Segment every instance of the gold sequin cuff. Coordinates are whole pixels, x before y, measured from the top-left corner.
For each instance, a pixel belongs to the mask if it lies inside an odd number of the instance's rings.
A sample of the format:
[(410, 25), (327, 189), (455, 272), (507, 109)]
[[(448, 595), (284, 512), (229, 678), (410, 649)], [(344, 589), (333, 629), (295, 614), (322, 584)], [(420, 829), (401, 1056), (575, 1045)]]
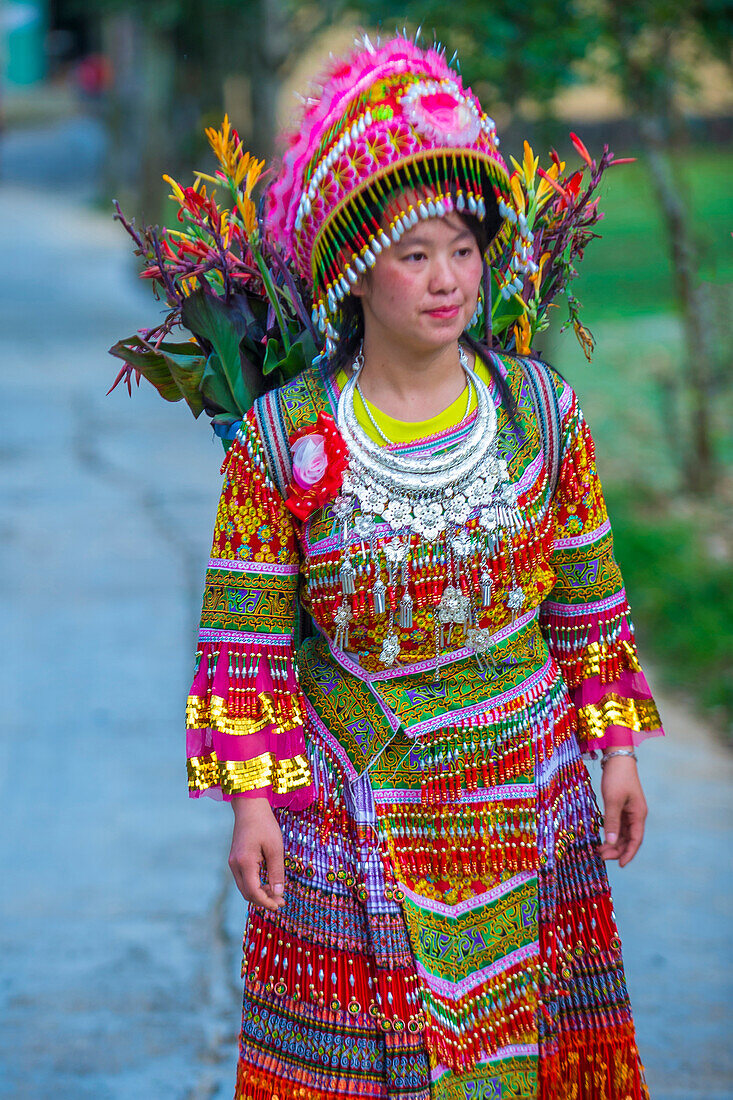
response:
[(626, 698), (614, 693), (610, 693), (597, 703), (587, 704), (577, 710), (578, 726), (578, 740), (588, 744), (592, 748), (592, 743), (604, 737), (609, 726), (618, 726), (634, 732), (649, 732), (661, 729), (661, 721), (656, 705), (652, 699), (634, 699)]
[(269, 726), (273, 726), (277, 734), (303, 725), (304, 719), (302, 701), (295, 695), (288, 695), (287, 711), (284, 705), (278, 705), (270, 693), (263, 692), (258, 695), (258, 716), (254, 718), (230, 715), (226, 699), (215, 695), (209, 697), (189, 696), (186, 707), (186, 728), (190, 730), (197, 729), (212, 729), (225, 735), (243, 736), (260, 732)]
[(270, 788), (276, 794), (287, 794), (295, 790), (309, 786), (313, 782), (310, 766), (305, 755), (300, 754), (292, 758), (277, 760), (271, 752), (266, 752), (248, 761), (219, 761), (216, 752), (204, 756), (189, 758), (188, 763), (189, 790), (200, 792), (219, 785), (224, 793), (232, 795)]
[(641, 672), (634, 642), (625, 640), (611, 644), (595, 642), (589, 644), (586, 649), (579, 670), (573, 678), (578, 682), (597, 676), (601, 677), (604, 671), (611, 667), (613, 678), (618, 678), (619, 671)]

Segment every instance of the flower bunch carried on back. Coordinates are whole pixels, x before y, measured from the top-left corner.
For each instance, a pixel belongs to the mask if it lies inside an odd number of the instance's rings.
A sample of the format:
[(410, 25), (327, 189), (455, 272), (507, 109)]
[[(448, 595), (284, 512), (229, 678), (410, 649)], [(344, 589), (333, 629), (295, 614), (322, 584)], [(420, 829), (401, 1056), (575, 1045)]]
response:
[[(263, 177), (264, 164), (245, 151), (238, 134), (226, 116), (219, 130), (207, 129), (206, 134), (219, 166), (213, 175), (197, 172), (192, 186), (183, 187), (166, 174), (178, 212), (175, 227), (138, 227), (124, 216), (116, 202), (116, 215), (134, 241), (136, 254), (143, 262), (141, 277), (152, 282), (155, 294), (164, 298), (169, 308), (162, 322), (117, 342), (109, 351), (125, 362), (111, 389), (124, 381), (130, 391), (132, 375), (146, 377), (167, 401), (185, 400), (196, 418), (205, 409), (219, 435), (229, 437), (256, 397), (271, 385), (279, 385), (309, 365), (318, 350), (316, 333), (304, 302), (303, 289), (286, 261), (261, 231), (253, 191)], [(186, 330), (187, 339), (175, 338), (180, 329)]]
[[(264, 162), (251, 157), (226, 116), (220, 128), (205, 131), (218, 165), (213, 174), (196, 172), (193, 185), (185, 187), (166, 175), (177, 210), (175, 226), (138, 228), (116, 205), (116, 217), (130, 234), (143, 265), (141, 274), (169, 306), (162, 321), (114, 344), (110, 351), (124, 363), (111, 388), (146, 377), (167, 401), (185, 400), (196, 418), (205, 410), (226, 446), (257, 396), (299, 374), (323, 350), (323, 335), (316, 330), (310, 307), (310, 293), (281, 249), (270, 238), (260, 219), (253, 192), (266, 178)], [(512, 159), (511, 198), (499, 202), (499, 211), (510, 227), (483, 280), (483, 321), (478, 313), (472, 332), (498, 350), (530, 354), (534, 336), (549, 326), (549, 308), (562, 293), (568, 302), (568, 317), (589, 359), (594, 338), (580, 320), (579, 305), (570, 284), (600, 218), (596, 193), (605, 169), (619, 163), (606, 145), (597, 163), (575, 133), (570, 136), (584, 165), (567, 176), (564, 163), (553, 149), (546, 171), (525, 141), (523, 162)], [(295, 507), (310, 508), (311, 496), (301, 501), (296, 490)]]
[(588, 243), (599, 235), (594, 228), (604, 215), (598, 209), (597, 191), (604, 172), (611, 166), (631, 162), (634, 158), (616, 159), (606, 144), (599, 161), (592, 158), (585, 145), (575, 133), (569, 136), (584, 164), (569, 175), (564, 175), (566, 166), (554, 149), (550, 151), (551, 164), (545, 171), (526, 140), (522, 164), (510, 157), (515, 170), (510, 179), (512, 203), (500, 203), (500, 213), (512, 223), (513, 231), (494, 272), (494, 287), (505, 306), (497, 306), (505, 315), (507, 307), (516, 313), (510, 331), (504, 327), (504, 346), (529, 355), (535, 335), (550, 326), (549, 308), (558, 296), (565, 295), (568, 307), (568, 318), (563, 327), (571, 323), (589, 361), (594, 347), (593, 336), (580, 320), (580, 303), (572, 291), (571, 282), (578, 275), (577, 264), (582, 259)]

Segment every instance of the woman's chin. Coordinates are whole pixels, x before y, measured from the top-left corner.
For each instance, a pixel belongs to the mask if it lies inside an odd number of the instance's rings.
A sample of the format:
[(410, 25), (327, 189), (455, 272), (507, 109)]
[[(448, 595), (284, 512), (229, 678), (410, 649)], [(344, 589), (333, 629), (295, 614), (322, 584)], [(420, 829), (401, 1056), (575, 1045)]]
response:
[(433, 348), (440, 347), (452, 342), (457, 342), (464, 330), (466, 322), (462, 313), (449, 317), (440, 317), (427, 314), (421, 327), (421, 335), (424, 342)]

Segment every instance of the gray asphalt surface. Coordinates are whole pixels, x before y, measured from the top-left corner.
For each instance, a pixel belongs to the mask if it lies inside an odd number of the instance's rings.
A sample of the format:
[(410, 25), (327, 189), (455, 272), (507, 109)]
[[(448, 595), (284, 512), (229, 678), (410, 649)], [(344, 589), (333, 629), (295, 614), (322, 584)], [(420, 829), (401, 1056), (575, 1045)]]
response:
[[(182, 711), (190, 676), (199, 599), (219, 485), (220, 443), (180, 405), (166, 405), (146, 383), (132, 396), (105, 393), (117, 368), (105, 349), (158, 315), (159, 305), (136, 283), (124, 233), (107, 218), (84, 210), (72, 200), (7, 184), (0, 186), (0, 356), (2, 387), (0, 451), (0, 564), (6, 625), (0, 777), (4, 816), (0, 920), (0, 1095), (18, 1100), (205, 1100), (232, 1096), (240, 997), (238, 975), (244, 906), (229, 883), (226, 859), (231, 814), (226, 806), (186, 798)], [(730, 1033), (730, 756), (682, 704), (661, 700), (669, 738), (643, 749), (642, 766), (651, 813), (646, 843), (631, 867), (612, 875), (641, 1047), (654, 1100), (721, 1100), (733, 1096)]]

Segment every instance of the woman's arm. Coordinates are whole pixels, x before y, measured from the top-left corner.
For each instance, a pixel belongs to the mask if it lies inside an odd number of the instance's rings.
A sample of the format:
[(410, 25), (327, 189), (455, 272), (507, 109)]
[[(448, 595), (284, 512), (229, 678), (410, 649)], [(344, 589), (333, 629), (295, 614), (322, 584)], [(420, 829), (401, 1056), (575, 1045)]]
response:
[[(285, 902), (284, 851), (282, 833), (267, 799), (261, 797), (233, 799), (234, 825), (230, 852), (228, 862), (239, 891), (247, 902), (276, 912)], [(266, 870), (266, 883), (261, 883), (261, 873)]]
[[(647, 737), (661, 735), (663, 731), (649, 687), (639, 665), (630, 614), (622, 578), (613, 553), (613, 539), (595, 459), (592, 436), (572, 389), (565, 384), (560, 394), (563, 439), (561, 475), (553, 503), (555, 536), (551, 567), (555, 575), (553, 587), (541, 605), (540, 622), (550, 650), (562, 671), (577, 714), (577, 737), (581, 752), (612, 752), (617, 749), (632, 749)], [(601, 787), (605, 814), (605, 842), (600, 850), (605, 859), (618, 859), (622, 867), (632, 859), (642, 842), (647, 809), (634, 758), (613, 755), (605, 763)]]
[[(312, 800), (314, 791), (304, 740), (305, 703), (297, 681), (294, 648), (294, 613), (299, 570), (299, 553), (293, 519), (269, 477), (259, 436), (251, 418), (246, 419), (228, 454), (205, 585), (196, 669), (187, 704), (187, 747), (190, 796), (232, 801), (235, 821), (229, 863), (238, 887), (247, 901), (275, 910), (283, 901), (283, 842), (272, 807), (305, 808)], [(260, 884), (260, 869), (267, 871), (267, 885)]]
[(304, 807), (313, 799), (312, 777), (304, 749), (305, 704), (297, 680), (294, 649), (295, 604), (299, 570), (299, 557), (293, 519), (269, 477), (256, 427), (246, 419), (224, 462), (226, 474), (220, 498), (203, 599), (196, 670), (187, 705), (187, 735), (189, 786), (192, 797), (204, 795), (228, 801), (235, 797), (266, 797), (272, 806)]
[(606, 860), (619, 860), (619, 865), (623, 867), (632, 860), (638, 851), (643, 840), (647, 807), (635, 760), (627, 756), (616, 756), (608, 759), (603, 768), (601, 787), (604, 809), (604, 831), (605, 839), (600, 849), (601, 856)]

